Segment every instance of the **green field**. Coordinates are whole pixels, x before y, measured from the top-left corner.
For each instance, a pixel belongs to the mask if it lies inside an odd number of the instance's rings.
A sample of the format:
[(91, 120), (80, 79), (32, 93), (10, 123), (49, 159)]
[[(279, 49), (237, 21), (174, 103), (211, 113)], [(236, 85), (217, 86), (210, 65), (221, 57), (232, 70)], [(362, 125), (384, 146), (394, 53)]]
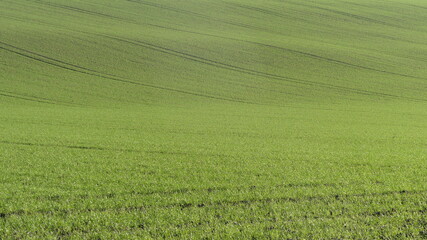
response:
[(0, 239), (427, 239), (427, 0), (191, 0), (0, 0)]

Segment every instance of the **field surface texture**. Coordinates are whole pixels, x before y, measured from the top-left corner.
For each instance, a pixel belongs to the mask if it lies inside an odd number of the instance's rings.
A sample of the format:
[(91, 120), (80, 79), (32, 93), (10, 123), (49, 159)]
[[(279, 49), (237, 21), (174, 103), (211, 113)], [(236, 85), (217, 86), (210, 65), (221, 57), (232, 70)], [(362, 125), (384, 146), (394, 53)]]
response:
[(423, 0), (72, 0), (0, 0), (0, 239), (427, 239), (427, 1)]

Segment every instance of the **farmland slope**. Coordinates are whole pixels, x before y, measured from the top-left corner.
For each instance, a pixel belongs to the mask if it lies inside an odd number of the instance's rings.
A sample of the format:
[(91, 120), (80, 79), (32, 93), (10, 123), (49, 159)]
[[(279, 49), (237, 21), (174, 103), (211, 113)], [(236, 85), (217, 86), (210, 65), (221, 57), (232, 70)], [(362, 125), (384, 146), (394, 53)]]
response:
[(420, 0), (321, 0), (317, 1), (237, 0), (85, 0), (1, 0), (0, 5), (0, 239), (74, 239), (207, 238), (376, 239), (427, 238), (426, 198), (427, 123), (427, 2)]

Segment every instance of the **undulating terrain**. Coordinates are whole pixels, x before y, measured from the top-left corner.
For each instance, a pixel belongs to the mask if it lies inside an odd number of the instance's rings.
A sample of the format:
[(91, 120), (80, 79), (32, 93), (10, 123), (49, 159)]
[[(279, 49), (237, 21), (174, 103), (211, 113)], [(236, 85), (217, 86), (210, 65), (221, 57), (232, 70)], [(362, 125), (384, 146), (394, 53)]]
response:
[(427, 2), (423, 0), (70, 0), (0, 0), (0, 239), (264, 239), (427, 239)]

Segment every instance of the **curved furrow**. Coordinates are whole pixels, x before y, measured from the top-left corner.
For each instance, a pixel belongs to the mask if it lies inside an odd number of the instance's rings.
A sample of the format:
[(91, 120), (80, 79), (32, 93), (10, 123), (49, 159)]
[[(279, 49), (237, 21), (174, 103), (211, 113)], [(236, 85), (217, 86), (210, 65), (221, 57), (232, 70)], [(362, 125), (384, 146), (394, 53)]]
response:
[(352, 18), (363, 21), (369, 23), (379, 24), (381, 25), (403, 29), (404, 29), (404, 27), (397, 25), (378, 20), (363, 16), (346, 12), (332, 9), (324, 7), (310, 5), (302, 3), (301, 1), (297, 2), (290, 2), (292, 1), (286, 3), (309, 8), (316, 10), (320, 10), (326, 12), (328, 12), (346, 17)]
[[(127, 39), (111, 36), (99, 34), (101, 36), (136, 45), (145, 47), (155, 51), (159, 51), (166, 54), (169, 54), (189, 60), (212, 66), (255, 76), (295, 83), (300, 84), (327, 88), (336, 90), (338, 91), (351, 92), (364, 95), (371, 95), (385, 97), (398, 98), (419, 101), (427, 101), (426, 99), (411, 98), (389, 94), (352, 88), (317, 82), (292, 78), (244, 68), (208, 59), (159, 46), (147, 42), (139, 41), (135, 41)], [(72, 64), (23, 49), (4, 42), (0, 41), (1, 44), (21, 51), (35, 55), (36, 57), (25, 54), (9, 49), (2, 47), (0, 49), (6, 50), (22, 56), (48, 64), (54, 66), (68, 70), (81, 73), (99, 77), (116, 81), (160, 89), (209, 98), (237, 102), (257, 104), (253, 102), (250, 102), (239, 99), (233, 99), (214, 96), (181, 90), (158, 86), (137, 82), (127, 79), (106, 73), (102, 73), (98, 71)]]
[[(422, 80), (427, 80), (427, 77), (420, 77), (407, 74), (398, 73), (379, 69), (369, 67), (361, 65), (351, 63), (343, 61), (318, 55), (297, 50), (266, 44), (246, 40), (232, 39), (234, 38), (224, 37), (224, 38), (232, 40), (240, 41), (273, 48), (279, 49), (290, 52), (307, 56), (312, 58), (321, 59), (326, 61), (358, 68), (377, 72), (381, 73), (385, 73), (398, 76)], [(287, 17), (282, 14), (276, 12), (260, 8), (246, 5), (233, 3), (228, 3), (242, 8), (243, 8), (268, 14), (284, 18)], [(403, 41), (403, 40), (395, 38), (388, 36), (381, 36), (383, 37), (387, 37), (393, 40), (399, 40)], [(415, 41), (410, 43), (416, 43)], [(220, 37), (218, 36), (212, 36), (215, 37)], [(191, 33), (196, 33), (195, 31)], [(208, 35), (211, 36), (213, 35)]]
[(48, 104), (62, 105), (69, 106), (76, 106), (80, 104), (54, 100), (46, 98), (40, 97), (31, 96), (20, 94), (15, 93), (6, 91), (0, 91), (0, 96), (11, 98), (13, 98), (23, 100), (36, 102)]
[(260, 104), (258, 103), (252, 102), (239, 99), (228, 98), (217, 96), (204, 94), (166, 87), (158, 86), (134, 81), (123, 78), (110, 75), (105, 76), (98, 72), (92, 72), (86, 68), (77, 67), (73, 68), (74, 65), (65, 64), (65, 62), (58, 62), (52, 61), (54, 60), (49, 61), (40, 57), (36, 57), (3, 47), (0, 46), (0, 49), (31, 59), (36, 61), (56, 67), (75, 72), (88, 75), (111, 80), (123, 83), (131, 84), (163, 90), (184, 94), (195, 96), (225, 101), (242, 103), (251, 104)]
[(65, 66), (73, 67), (79, 69), (96, 73), (114, 77), (118, 77), (115, 75), (111, 74), (97, 71), (97, 70), (92, 69), (81, 66), (67, 62), (63, 61), (53, 58), (37, 53), (9, 44), (2, 41), (0, 41), (0, 44), (10, 47), (14, 49), (34, 55), (40, 57), (44, 59), (50, 60), (57, 63), (67, 65)]
[(299, 22), (304, 22), (309, 24), (313, 24), (315, 22), (311, 21), (307, 20), (308, 19), (298, 17), (294, 15), (286, 15), (283, 13), (281, 13), (267, 9), (265, 9), (258, 7), (250, 6), (245, 4), (232, 2), (228, 2), (223, 0), (222, 2), (227, 5), (237, 7), (235, 8), (240, 8), (253, 11), (256, 12), (265, 14), (270, 16), (274, 16), (282, 19), (288, 21), (291, 19), (294, 21), (296, 20)]
[(274, 45), (257, 42), (248, 40), (244, 40), (235, 38), (216, 35), (186, 30), (158, 25), (154, 24), (147, 24), (154, 27), (167, 29), (182, 32), (200, 35), (218, 38), (247, 43), (260, 46), (276, 49), (296, 54), (301, 55), (315, 59), (321, 60), (332, 63), (351, 67), (375, 72), (388, 74), (398, 76), (414, 79), (421, 80), (427, 80), (427, 77), (422, 77), (406, 74), (389, 71), (383, 70), (361, 65), (356, 64), (340, 60), (319, 55), (289, 48), (282, 47)]
[(29, 2), (33, 2), (44, 5), (61, 9), (78, 12), (79, 13), (86, 14), (99, 17), (103, 17), (111, 19), (119, 20), (123, 20), (127, 21), (127, 19), (122, 18), (111, 15), (106, 14), (88, 10), (80, 8), (70, 6), (57, 3), (40, 1), (41, 0), (25, 0)]
[(28, 98), (27, 97), (17, 96), (4, 93), (1, 93), (0, 91), (0, 96), (5, 97), (18, 99), (23, 100), (35, 102), (49, 104), (55, 104), (55, 103), (47, 101), (40, 100)]
[(185, 14), (200, 18), (206, 20), (223, 23), (229, 25), (240, 27), (242, 27), (248, 29), (256, 30), (266, 32), (270, 32), (269, 30), (251, 25), (247, 24), (228, 21), (218, 18), (216, 18), (186, 10), (176, 8), (163, 5), (157, 3), (153, 3), (140, 0), (127, 0), (127, 1), (135, 3), (153, 7), (170, 11), (182, 14)]
[(416, 101), (427, 101), (426, 99), (407, 97), (384, 93), (366, 90), (347, 87), (336, 85), (305, 80), (273, 74), (268, 73), (249, 69), (237, 66), (208, 59), (190, 54), (159, 46), (146, 42), (138, 40), (133, 40), (116, 37), (112, 36), (102, 35), (102, 36), (135, 45), (137, 45), (156, 51), (175, 56), (200, 63), (216, 67), (250, 75), (255, 76), (284, 81), (294, 83), (305, 85), (320, 87), (331, 89), (338, 91), (350, 92), (365, 95), (370, 95), (377, 96), (411, 100)]

